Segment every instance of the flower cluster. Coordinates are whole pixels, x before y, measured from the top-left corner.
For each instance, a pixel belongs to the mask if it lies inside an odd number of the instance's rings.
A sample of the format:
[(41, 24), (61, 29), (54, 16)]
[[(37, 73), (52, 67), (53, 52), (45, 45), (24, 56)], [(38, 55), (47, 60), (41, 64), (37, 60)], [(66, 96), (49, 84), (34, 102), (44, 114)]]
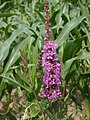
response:
[(46, 19), (45, 28), (47, 32), (46, 33), (44, 38), (45, 42), (44, 47), (42, 51), (43, 55), (42, 60), (42, 65), (44, 69), (44, 73), (43, 82), (45, 87), (42, 88), (42, 96), (50, 100), (57, 99), (55, 98), (61, 97), (61, 92), (59, 88), (61, 86), (60, 77), (60, 65), (57, 61), (56, 54), (56, 43), (55, 45), (54, 41), (50, 41), (50, 39), (52, 36), (50, 29), (49, 17), (48, 13), (49, 15), (49, 11), (48, 2), (45, 2), (45, 6), (44, 9), (46, 13), (45, 17)]
[(52, 41), (48, 41), (44, 46), (44, 48), (42, 52), (43, 52), (42, 63), (42, 64), (44, 68), (44, 72), (43, 83), (45, 84), (45, 88), (42, 89), (42, 95), (47, 98), (50, 99), (55, 99), (61, 96), (61, 91), (60, 93), (59, 86), (61, 85), (60, 78), (60, 65), (57, 61), (56, 54), (56, 46), (54, 42)]

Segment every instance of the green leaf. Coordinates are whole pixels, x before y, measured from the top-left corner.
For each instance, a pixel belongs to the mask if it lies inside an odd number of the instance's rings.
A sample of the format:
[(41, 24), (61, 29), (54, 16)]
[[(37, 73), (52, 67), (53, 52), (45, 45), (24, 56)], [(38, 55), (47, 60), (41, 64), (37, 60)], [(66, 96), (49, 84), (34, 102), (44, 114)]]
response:
[(25, 84), (26, 82), (26, 85), (30, 86), (30, 83), (28, 79), (26, 78), (28, 77), (23, 74), (21, 74), (20, 70), (17, 69), (16, 76), (18, 76), (22, 83), (22, 80)]
[(83, 50), (77, 55), (76, 59), (90, 59), (90, 52), (86, 51), (87, 50)]
[(33, 46), (33, 52), (32, 57), (33, 55), (33, 61), (32, 61), (34, 65), (35, 63), (35, 66), (32, 66), (31, 74), (32, 78), (32, 82), (34, 86), (34, 83), (36, 71), (37, 58), (38, 54), (38, 39), (34, 48)]
[(0, 17), (10, 17), (14, 15), (19, 15), (17, 14), (13, 13), (15, 14), (11, 13), (0, 13)]
[(6, 58), (9, 52), (9, 49), (11, 44), (15, 39), (18, 35), (26, 31), (26, 28), (22, 29), (24, 28), (20, 28), (18, 29), (11, 34), (13, 35), (9, 36), (11, 37), (6, 40), (5, 41), (2, 45), (1, 47), (0, 45), (0, 60), (4, 61)]
[(33, 102), (30, 106), (30, 111), (31, 117), (35, 117), (41, 112), (40, 108), (38, 104), (34, 102), (34, 104)]
[(89, 15), (89, 11), (88, 7), (82, 5), (80, 1), (79, 0), (79, 5), (81, 9), (82, 14), (85, 15)]
[(65, 62), (64, 69), (62, 71), (62, 75), (65, 76), (66, 76), (69, 71), (71, 66), (73, 62), (76, 58), (71, 58), (73, 59), (70, 59)]
[(49, 0), (50, 3), (52, 3), (52, 5), (56, 5), (59, 1), (60, 0)]
[(39, 16), (43, 22), (44, 23), (45, 23), (45, 19), (43, 15), (39, 12), (41, 11), (36, 10), (35, 11)]
[(5, 67), (4, 72), (7, 72), (10, 67), (17, 61), (20, 56), (20, 52), (19, 49), (23, 49), (28, 43), (29, 38), (24, 39), (26, 40), (21, 41), (18, 45), (14, 47), (12, 51), (9, 59)]
[(49, 110), (45, 110), (45, 111), (49, 117), (51, 119), (49, 120), (54, 120), (54, 118), (50, 111)]
[(65, 25), (57, 39), (55, 41), (57, 44), (57, 48), (63, 44), (68, 38), (70, 31), (72, 30), (82, 22), (82, 20), (86, 18), (86, 16), (82, 16), (78, 17), (72, 20)]
[(2, 9), (6, 4), (10, 2), (9, 0), (8, 2), (4, 2), (4, 3), (0, 5), (0, 9)]
[(88, 98), (86, 96), (84, 99), (86, 110), (86, 114), (88, 118), (88, 120), (90, 120), (90, 102)]
[(7, 25), (7, 24), (0, 19), (0, 28), (4, 27), (5, 29)]
[[(5, 87), (5, 83), (2, 79), (2, 81), (0, 81), (0, 99), (1, 99), (4, 93), (3, 94), (3, 90), (4, 90), (6, 86)], [(0, 77), (0, 79), (1, 79), (1, 78)]]
[(32, 89), (30, 88), (25, 87), (21, 84), (15, 80), (10, 78), (11, 77), (8, 77), (3, 74), (1, 75), (0, 76), (4, 78), (4, 81), (11, 85), (15, 87), (16, 85), (16, 87), (20, 87), (24, 89), (30, 93), (32, 92)]
[(4, 62), (0, 61), (0, 74), (3, 72)]
[(62, 71), (63, 76), (66, 76), (67, 72), (68, 73), (73, 62), (73, 61), (83, 59), (90, 59), (90, 52), (85, 51), (87, 50), (83, 50), (75, 57), (70, 59), (65, 62), (64, 69)]
[[(85, 36), (76, 40), (67, 40), (64, 46), (64, 50), (63, 61), (65, 62), (67, 60), (72, 58), (76, 56), (77, 52), (78, 53), (82, 46), (82, 41), (87, 37)], [(67, 54), (67, 50), (68, 52), (70, 54)]]

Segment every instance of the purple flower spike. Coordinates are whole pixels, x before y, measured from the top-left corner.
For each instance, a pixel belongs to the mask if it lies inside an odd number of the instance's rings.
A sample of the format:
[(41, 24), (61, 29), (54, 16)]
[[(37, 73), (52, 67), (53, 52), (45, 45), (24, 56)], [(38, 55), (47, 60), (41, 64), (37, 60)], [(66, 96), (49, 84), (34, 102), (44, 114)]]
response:
[(44, 72), (43, 83), (45, 84), (45, 88), (42, 89), (42, 93), (43, 97), (50, 99), (50, 100), (55, 99), (59, 97), (61, 97), (61, 93), (59, 89), (59, 86), (61, 86), (60, 77), (60, 71), (61, 67), (59, 63), (57, 62), (56, 53), (56, 45), (53, 41), (49, 41), (45, 43), (44, 47), (42, 53), (43, 51), (42, 63), (43, 69), (44, 67)]
[(51, 100), (56, 99), (62, 96), (59, 88), (61, 86), (60, 77), (60, 73), (61, 65), (57, 62), (56, 53), (56, 43), (55, 45), (54, 41), (50, 41), (50, 39), (52, 36), (51, 32), (50, 31), (49, 14), (48, 16), (49, 10), (48, 4), (46, 1), (45, 6), (45, 8), (44, 9), (46, 13), (45, 17), (46, 16), (45, 30), (46, 28), (47, 32), (48, 33), (46, 33), (44, 38), (45, 42), (44, 47), (42, 51), (43, 55), (42, 60), (42, 64), (44, 71), (43, 83), (45, 87), (43, 88), (42, 89), (41, 93), (43, 97), (48, 99)]

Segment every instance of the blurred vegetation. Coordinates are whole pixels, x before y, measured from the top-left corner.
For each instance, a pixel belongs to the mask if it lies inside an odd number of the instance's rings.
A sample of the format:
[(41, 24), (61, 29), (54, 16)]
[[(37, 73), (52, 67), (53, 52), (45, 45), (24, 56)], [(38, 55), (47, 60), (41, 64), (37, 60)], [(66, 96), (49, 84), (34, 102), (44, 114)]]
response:
[[(44, 42), (44, 37), (45, 31), (44, 26), (45, 20), (44, 16), (45, 14), (43, 9), (45, 0), (0, 0), (0, 99), (2, 104), (3, 98), (6, 102), (5, 107), (0, 110), (0, 119), (18, 120), (46, 120), (71, 120), (73, 116), (77, 116), (78, 110), (81, 115), (79, 120), (90, 120), (90, 1), (88, 0), (49, 0), (50, 16), (51, 28), (53, 36), (53, 40), (57, 43), (57, 55), (62, 65), (61, 76), (62, 85), (61, 89), (63, 97), (55, 101), (49, 103), (44, 99), (40, 96), (40, 92), (42, 84), (42, 80), (38, 74), (40, 70), (38, 69), (37, 64), (38, 60), (37, 58), (38, 54), (42, 49)], [(15, 90), (14, 99), (22, 99), (19, 97), (19, 93), (21, 90), (23, 100), (21, 102), (16, 100), (17, 107), (15, 108), (14, 102), (12, 98), (12, 91)], [(73, 105), (74, 112), (68, 113), (68, 109)], [(51, 109), (54, 109), (53, 113)], [(21, 54), (19, 53), (21, 49)], [(24, 66), (26, 62), (26, 67)]]

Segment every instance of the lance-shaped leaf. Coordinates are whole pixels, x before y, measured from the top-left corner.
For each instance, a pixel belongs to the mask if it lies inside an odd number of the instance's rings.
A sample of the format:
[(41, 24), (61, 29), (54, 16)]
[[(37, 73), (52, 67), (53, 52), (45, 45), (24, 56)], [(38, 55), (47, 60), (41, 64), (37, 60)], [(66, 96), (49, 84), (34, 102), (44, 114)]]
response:
[(18, 35), (26, 31), (26, 27), (25, 29), (21, 28), (17, 29), (19, 30), (14, 31), (10, 37), (1, 45), (3, 46), (0, 46), (0, 60), (4, 61), (6, 58), (9, 52), (9, 49), (11, 44), (15, 39)]
[(80, 16), (76, 18), (67, 23), (62, 30), (60, 34), (55, 41), (57, 44), (57, 48), (60, 46), (68, 39), (70, 31), (72, 30), (82, 22), (82, 20), (86, 18), (86, 16)]
[(86, 59), (90, 59), (90, 52), (85, 51), (87, 50), (82, 50), (77, 56), (66, 61), (65, 64), (64, 69), (62, 71), (63, 76), (66, 76), (69, 71), (72, 64), (75, 60)]
[(10, 78), (11, 77), (8, 77), (3, 74), (4, 75), (0, 75), (3, 79), (4, 77), (3, 81), (4, 79), (4, 82), (6, 82), (11, 85), (15, 87), (15, 86), (18, 87), (18, 86), (24, 89), (30, 93), (32, 92), (32, 90), (29, 86), (29, 88), (23, 85), (15, 80)]
[(20, 51), (19, 50), (25, 47), (28, 43), (29, 38), (24, 39), (26, 40), (21, 41), (18, 45), (14, 47), (12, 51), (9, 59), (5, 67), (4, 72), (7, 72), (10, 67), (15, 63), (20, 56)]

